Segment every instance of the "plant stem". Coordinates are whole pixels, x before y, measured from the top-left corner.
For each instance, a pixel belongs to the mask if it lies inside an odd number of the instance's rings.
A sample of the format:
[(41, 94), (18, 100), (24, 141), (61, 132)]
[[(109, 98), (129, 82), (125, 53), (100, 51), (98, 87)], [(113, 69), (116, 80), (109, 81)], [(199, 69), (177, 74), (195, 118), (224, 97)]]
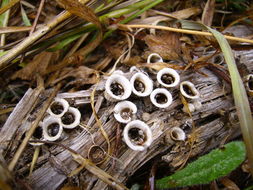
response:
[[(127, 29), (128, 28), (141, 28), (154, 29), (165, 30), (180, 33), (191, 34), (196, 35), (209, 36), (213, 36), (212, 33), (208, 32), (205, 32), (193, 30), (180, 29), (176, 28), (163, 26), (145, 25), (118, 25)], [(235, 37), (226, 35), (224, 35), (225, 38), (229, 40), (240, 42), (247, 43), (252, 43), (253, 45), (253, 40), (248, 39), (244, 38)]]

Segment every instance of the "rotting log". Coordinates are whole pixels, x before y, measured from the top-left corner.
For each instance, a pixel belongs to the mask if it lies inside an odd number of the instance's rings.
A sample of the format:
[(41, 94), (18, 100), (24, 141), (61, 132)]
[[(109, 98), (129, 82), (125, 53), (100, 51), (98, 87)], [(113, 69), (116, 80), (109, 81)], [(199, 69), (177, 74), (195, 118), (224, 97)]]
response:
[[(191, 119), (188, 114), (181, 112), (182, 104), (179, 98), (179, 94), (178, 89), (173, 90), (172, 94), (174, 99), (173, 103), (168, 109), (160, 110), (154, 109), (147, 98), (135, 102), (140, 111), (137, 115), (138, 118), (145, 121), (152, 129), (154, 141), (150, 147), (145, 151), (141, 152), (132, 151), (122, 142), (117, 155), (112, 157), (101, 165), (98, 166), (123, 183), (137, 170), (146, 163), (159, 155), (161, 159), (169, 164), (173, 170), (183, 164), (188, 158), (196, 157), (203, 154), (215, 147), (220, 146), (236, 137), (240, 136), (240, 130), (236, 116), (235, 109), (231, 92), (231, 87), (205, 67), (199, 70), (208, 76), (195, 72), (189, 71), (180, 74), (184, 80), (190, 80), (196, 85), (201, 94), (201, 101), (203, 105), (201, 110), (193, 113)], [(37, 165), (35, 170), (31, 176), (24, 178), (34, 189), (58, 189), (68, 178), (68, 174), (79, 166), (73, 159), (69, 151), (57, 146), (49, 146), (47, 150), (42, 150), (43, 154), (39, 157)], [(80, 128), (72, 131), (70, 135), (59, 142), (81, 154), (84, 158), (88, 158), (88, 150), (94, 143), (102, 147), (106, 150), (106, 142), (99, 129), (93, 117), (87, 117), (83, 119), (83, 124), (89, 123), (89, 128), (84, 129)], [(111, 140), (112, 149), (115, 145), (115, 137), (117, 126), (119, 126), (112, 115), (112, 111), (115, 104), (104, 103), (98, 102), (96, 107), (99, 111), (98, 114), (102, 122), (104, 128)], [(191, 146), (190, 141), (182, 142), (171, 145), (165, 143), (164, 138), (166, 133), (170, 128), (176, 126), (184, 128), (187, 133), (188, 139), (193, 139), (195, 143)], [(253, 50), (248, 51), (240, 51), (234, 52), (237, 58), (238, 68), (245, 74), (251, 73), (253, 69)], [(91, 89), (85, 91), (74, 93), (66, 93), (58, 94), (58, 97), (62, 97), (77, 105), (83, 104), (88, 106)], [(95, 190), (108, 189), (108, 186), (93, 176), (88, 171), (83, 170), (81, 176), (83, 184), (86, 188)], [(16, 173), (24, 176), (29, 169), (28, 164), (22, 161), (16, 166)], [(103, 93), (99, 87), (95, 99), (102, 101)], [(15, 150), (15, 146), (8, 141), (6, 146), (10, 147), (10, 150)], [(26, 121), (26, 129), (33, 123)], [(20, 130), (21, 134), (18, 135), (20, 139), (25, 130)], [(29, 150), (26, 150), (24, 157), (29, 155)], [(22, 126), (18, 124), (15, 129), (16, 130)], [(195, 130), (193, 130), (192, 121), (195, 125)], [(34, 113), (29, 116), (22, 116), (26, 118), (31, 117)], [(18, 104), (13, 113), (19, 108)], [(33, 150), (31, 146), (26, 149)], [(10, 122), (8, 118), (6, 125)], [(4, 158), (8, 161), (11, 159)], [(102, 81), (101, 86), (104, 86)], [(84, 107), (79, 108), (84, 110)]]

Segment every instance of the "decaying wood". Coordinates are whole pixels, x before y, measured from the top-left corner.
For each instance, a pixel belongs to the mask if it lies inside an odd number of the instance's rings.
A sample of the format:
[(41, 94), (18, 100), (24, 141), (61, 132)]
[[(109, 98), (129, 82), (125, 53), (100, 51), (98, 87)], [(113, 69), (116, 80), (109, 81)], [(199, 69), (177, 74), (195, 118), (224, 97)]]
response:
[[(101, 165), (98, 166), (123, 183), (137, 170), (146, 163), (158, 155), (161, 155), (161, 160), (168, 163), (173, 170), (179, 167), (190, 158), (201, 155), (215, 147), (221, 146), (228, 141), (237, 137), (240, 135), (240, 129), (235, 116), (235, 110), (230, 86), (223, 81), (208, 69), (204, 68), (199, 70), (207, 76), (202, 75), (196, 72), (181, 72), (182, 80), (190, 80), (196, 85), (201, 94), (202, 109), (198, 112), (194, 112), (191, 119), (188, 114), (181, 112), (182, 104), (179, 98), (179, 94), (178, 89), (173, 90), (172, 93), (174, 100), (172, 104), (168, 109), (158, 110), (153, 107), (147, 98), (135, 101), (139, 111), (136, 117), (146, 122), (152, 129), (154, 142), (146, 151), (140, 152), (132, 151), (122, 142), (117, 151), (117, 158), (112, 157)], [(33, 189), (57, 189), (68, 179), (68, 175), (79, 166), (73, 159), (69, 151), (57, 146), (49, 146), (39, 158), (36, 168), (32, 175), (26, 179)], [(86, 158), (88, 157), (88, 150), (94, 143), (102, 147), (106, 150), (107, 146), (105, 140), (93, 118), (83, 118), (82, 126), (86, 129), (81, 128), (70, 131), (71, 135), (67, 135), (60, 143), (74, 150)], [(96, 108), (99, 108), (98, 114), (103, 126), (111, 141), (112, 148), (115, 148), (117, 124), (112, 114), (115, 103), (109, 103), (103, 100), (103, 80), (96, 93)], [(92, 89), (73, 93), (61, 93), (57, 96), (67, 99), (73, 105), (80, 106), (80, 110), (85, 110), (85, 106), (89, 107), (90, 96)], [(170, 128), (177, 126), (185, 129), (189, 140), (172, 145), (168, 144), (163, 140), (166, 133)], [(253, 59), (253, 51), (238, 51), (236, 54), (239, 70), (243, 70), (245, 74), (252, 72), (253, 66), (251, 63)], [(83, 170), (79, 176), (82, 181), (87, 183), (82, 185), (87, 189), (108, 189), (108, 186), (93, 176), (87, 171)], [(16, 168), (16, 172), (21, 175), (25, 175), (29, 169), (25, 163), (20, 163)], [(21, 125), (16, 126), (9, 123), (13, 120), (8, 119), (5, 126), (14, 126), (16, 131)], [(12, 150), (14, 146), (4, 139), (0, 142), (6, 142)], [(23, 99), (33, 93), (28, 91)], [(191, 146), (190, 139), (193, 139), (193, 145)], [(19, 105), (17, 107), (11, 115), (14, 114)], [(22, 118), (28, 118), (25, 114)], [(196, 128), (192, 126), (193, 121)]]
[(17, 132), (19, 128), (23, 121), (26, 121), (29, 113), (36, 104), (35, 104), (39, 96), (43, 89), (39, 88), (35, 88), (37, 89), (29, 89), (23, 97), (16, 106), (15, 108), (4, 125), (1, 130), (0, 141), (0, 150), (1, 152), (9, 146), (6, 145), (11, 144), (10, 141), (17, 135), (16, 131)]

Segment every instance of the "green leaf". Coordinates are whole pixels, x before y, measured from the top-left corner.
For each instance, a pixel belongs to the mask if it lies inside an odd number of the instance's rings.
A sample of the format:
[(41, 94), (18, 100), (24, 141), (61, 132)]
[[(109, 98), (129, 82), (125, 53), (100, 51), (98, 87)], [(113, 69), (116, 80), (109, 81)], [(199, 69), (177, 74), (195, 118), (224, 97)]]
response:
[[(8, 11), (0, 15), (0, 25), (1, 27), (5, 27), (8, 21), (9, 15), (9, 9)], [(3, 0), (1, 6), (2, 7), (9, 3), (9, 0)]]
[(161, 179), (156, 181), (156, 188), (166, 188), (181, 187), (194, 185), (201, 184), (206, 184), (220, 177), (224, 176), (228, 174), (236, 168), (244, 161), (246, 153), (244, 143), (237, 141), (226, 144), (223, 149), (216, 149), (210, 152), (210, 153), (199, 158), (195, 161), (189, 164), (183, 169), (170, 176)]

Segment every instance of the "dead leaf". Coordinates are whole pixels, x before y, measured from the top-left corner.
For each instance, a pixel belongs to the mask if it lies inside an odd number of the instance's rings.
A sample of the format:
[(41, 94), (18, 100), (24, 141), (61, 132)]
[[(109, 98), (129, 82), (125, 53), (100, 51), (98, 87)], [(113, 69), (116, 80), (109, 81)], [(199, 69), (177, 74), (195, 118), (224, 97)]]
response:
[(60, 77), (56, 79), (56, 80), (51, 83), (54, 84), (55, 84), (67, 78), (71, 77), (75, 78), (72, 82), (71, 80), (71, 84), (85, 85), (86, 84), (94, 84), (98, 82), (98, 71), (95, 70), (85, 66), (80, 66), (76, 68), (71, 67), (65, 68), (64, 68), (61, 73)]
[(208, 0), (206, 4), (205, 3), (205, 8), (204, 8), (201, 21), (202, 21), (202, 24), (209, 26), (213, 25), (212, 24), (214, 14), (215, 8), (215, 0)]
[(55, 53), (51, 52), (42, 52), (34, 57), (32, 61), (25, 66), (25, 67), (18, 71), (11, 77), (13, 80), (17, 78), (20, 78), (24, 80), (34, 80), (36, 76), (35, 73), (38, 74), (40, 74), (42, 76), (47, 73), (46, 72), (47, 68), (49, 64), (52, 60), (52, 58), (55, 58)]
[(159, 33), (156, 36), (152, 35), (147, 35), (144, 39), (150, 50), (150, 52), (154, 53), (158, 53), (159, 55), (165, 59), (170, 60), (175, 60), (179, 58), (179, 54), (181, 50), (180, 43), (180, 39), (179, 41), (180, 36), (179, 34), (171, 32), (164, 31)]
[(223, 177), (225, 178), (221, 178), (220, 181), (226, 188), (226, 189), (231, 190), (240, 190), (240, 188), (231, 180), (227, 177)]

